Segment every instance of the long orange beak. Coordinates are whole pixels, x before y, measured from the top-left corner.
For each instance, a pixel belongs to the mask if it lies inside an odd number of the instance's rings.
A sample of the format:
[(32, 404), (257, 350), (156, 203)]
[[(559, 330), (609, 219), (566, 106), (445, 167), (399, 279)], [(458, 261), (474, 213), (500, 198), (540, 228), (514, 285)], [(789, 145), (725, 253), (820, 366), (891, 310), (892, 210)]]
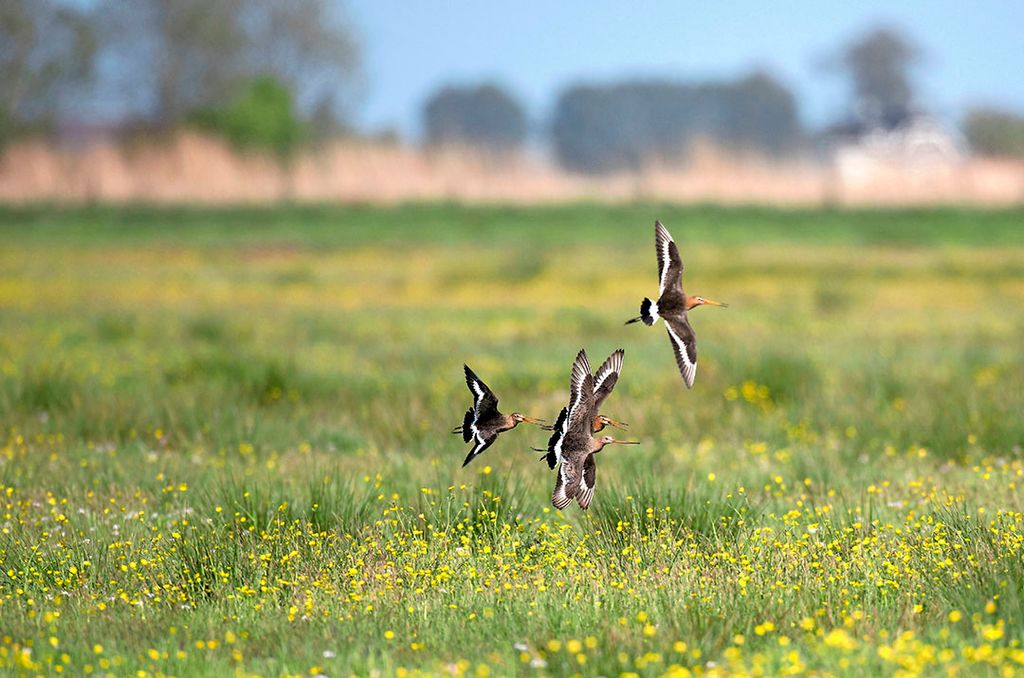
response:
[(715, 300), (705, 299), (704, 304), (725, 308), (729, 306), (727, 303), (720, 302)]
[(524, 422), (540, 426), (547, 424), (544, 420), (527, 417), (523, 415), (522, 419)]
[(607, 424), (618, 429), (622, 430), (626, 430), (628, 426), (627, 423), (615, 421), (607, 418)]
[(626, 441), (614, 439), (610, 442), (617, 444), (639, 445), (641, 443), (638, 441)]

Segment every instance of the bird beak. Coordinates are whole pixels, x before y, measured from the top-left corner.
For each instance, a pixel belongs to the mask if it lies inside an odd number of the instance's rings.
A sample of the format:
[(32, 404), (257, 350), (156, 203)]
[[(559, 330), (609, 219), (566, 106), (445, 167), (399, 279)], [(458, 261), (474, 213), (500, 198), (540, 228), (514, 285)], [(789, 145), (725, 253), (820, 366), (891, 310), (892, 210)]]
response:
[(726, 303), (708, 299), (704, 299), (704, 303), (708, 305), (719, 306), (717, 307), (727, 308), (729, 305)]
[(626, 430), (628, 426), (627, 423), (615, 421), (607, 418), (607, 423), (611, 426), (621, 430)]
[(639, 441), (628, 441), (613, 439), (612, 442), (616, 444), (617, 444), (640, 445)]
[(523, 416), (522, 419), (524, 422), (540, 426), (543, 426), (547, 423), (543, 420)]

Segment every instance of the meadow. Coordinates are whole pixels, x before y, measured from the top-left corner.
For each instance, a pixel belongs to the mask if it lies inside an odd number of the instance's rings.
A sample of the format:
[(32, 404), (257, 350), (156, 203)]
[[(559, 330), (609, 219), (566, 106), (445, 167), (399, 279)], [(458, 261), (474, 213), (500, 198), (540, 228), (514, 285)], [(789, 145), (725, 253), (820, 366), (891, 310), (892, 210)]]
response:
[[(501, 208), (433, 204), (390, 207), (282, 207), (270, 209), (0, 209), (0, 673), (15, 675), (261, 675), (1013, 675), (1024, 672), (1024, 210), (785, 210), (644, 205)], [(465, 361), (497, 392), (503, 409), (552, 420), (567, 399), (570, 361), (584, 347), (596, 364), (618, 346), (626, 349), (624, 373), (603, 411), (627, 423), (637, 447), (611, 447), (598, 457), (598, 486), (591, 511), (551, 509), (552, 474), (529, 447), (543, 445), (547, 433), (521, 424), (465, 469), (462, 438), (449, 434), (471, 401), (461, 373)], [(686, 290), (731, 304), (693, 311), (700, 361), (694, 390), (684, 389), (662, 328), (622, 324), (657, 287), (652, 224), (658, 216), (673, 233), (684, 257)]]

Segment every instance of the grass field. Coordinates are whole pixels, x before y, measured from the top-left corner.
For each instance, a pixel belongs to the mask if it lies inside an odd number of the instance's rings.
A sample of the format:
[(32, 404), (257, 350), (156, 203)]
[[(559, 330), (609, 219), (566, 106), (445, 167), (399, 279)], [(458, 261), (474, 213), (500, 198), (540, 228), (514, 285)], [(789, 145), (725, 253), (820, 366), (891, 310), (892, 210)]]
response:
[[(1024, 211), (783, 211), (642, 205), (499, 209), (437, 205), (346, 209), (0, 211), (0, 672), (13, 674), (298, 675), (726, 675), (1024, 674)], [(567, 399), (570, 363), (581, 347), (597, 362), (621, 345), (626, 351), (624, 374), (603, 411), (628, 423), (640, 447), (610, 448), (598, 457), (598, 488), (591, 511), (550, 509), (553, 476), (528, 447), (544, 443), (546, 433), (522, 424), (465, 469), (462, 439), (449, 434), (471, 401), (460, 370), (468, 362), (499, 395), (504, 410), (552, 419)], [(673, 231), (687, 265), (686, 290), (731, 303), (730, 309), (697, 309), (691, 317), (701, 343), (696, 388), (684, 390), (663, 329), (622, 324), (657, 287), (652, 224), (657, 216)]]

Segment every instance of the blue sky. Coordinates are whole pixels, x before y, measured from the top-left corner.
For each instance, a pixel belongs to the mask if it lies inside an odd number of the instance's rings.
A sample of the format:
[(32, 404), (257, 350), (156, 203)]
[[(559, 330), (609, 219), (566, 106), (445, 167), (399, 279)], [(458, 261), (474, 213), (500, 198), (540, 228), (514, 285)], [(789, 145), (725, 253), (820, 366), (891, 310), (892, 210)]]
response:
[(699, 3), (652, 0), (647, 2), (506, 0), (348, 0), (347, 9), (363, 40), (366, 86), (355, 121), (365, 132), (392, 128), (413, 139), (418, 134), (420, 104), (442, 84), (497, 80), (519, 96), (535, 119), (545, 118), (562, 86), (581, 80), (596, 82), (631, 76), (653, 76), (690, 79), (731, 77), (758, 67), (772, 72), (796, 92), (804, 121), (813, 126), (832, 121), (845, 111), (847, 85), (836, 75), (823, 72), (820, 63), (856, 34), (881, 23), (904, 30), (923, 50), (926, 58), (915, 74), (923, 106), (950, 120), (957, 120), (967, 105), (990, 104), (1024, 110), (1024, 3), (1019, 0), (846, 1), (726, 0)]

